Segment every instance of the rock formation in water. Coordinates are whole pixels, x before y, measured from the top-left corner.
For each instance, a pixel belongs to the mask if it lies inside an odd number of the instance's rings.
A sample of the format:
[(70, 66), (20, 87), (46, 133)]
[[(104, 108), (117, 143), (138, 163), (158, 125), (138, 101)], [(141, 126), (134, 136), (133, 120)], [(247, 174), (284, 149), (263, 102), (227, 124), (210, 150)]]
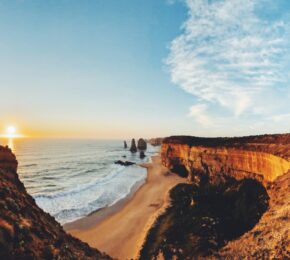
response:
[(131, 142), (131, 145), (130, 150), (132, 153), (136, 153), (137, 151), (136, 143), (134, 137)]
[[(199, 257), (201, 259), (290, 259), (290, 195), (290, 133), (280, 135), (268, 135), (233, 138), (203, 138), (184, 136), (175, 136), (164, 139), (161, 149), (162, 163), (174, 172), (184, 177), (188, 178), (189, 184), (175, 188), (171, 193), (175, 194), (171, 207), (162, 215), (158, 219), (148, 236), (141, 252), (141, 256), (150, 256), (159, 252), (159, 256), (171, 259), (175, 257), (182, 259)], [(234, 232), (242, 225), (238, 224), (233, 226), (229, 229), (228, 223), (236, 223), (242, 221), (249, 226), (240, 233), (238, 237), (234, 236), (234, 240), (224, 236), (228, 231)], [(256, 225), (252, 226), (251, 221), (247, 220), (250, 214), (256, 218)], [(268, 208), (264, 214), (257, 209), (267, 206)], [(268, 204), (262, 204), (266, 197), (270, 196)], [(221, 219), (220, 212), (225, 212), (229, 213)], [(259, 185), (266, 191), (267, 195), (262, 190)], [(236, 210), (230, 204), (234, 203)], [(220, 207), (215, 210), (216, 204)], [(254, 181), (249, 187), (250, 181)], [(221, 240), (217, 237), (226, 238)], [(257, 193), (260, 189), (261, 195)]]
[(6, 260), (19, 259), (112, 259), (108, 256), (101, 253), (96, 249), (91, 248), (85, 243), (73, 237), (65, 232), (60, 224), (51, 216), (38, 207), (32, 197), (27, 193), (23, 184), (19, 179), (17, 173), (17, 160), (9, 148), (0, 147), (0, 259)]
[(147, 149), (147, 145), (146, 141), (142, 138), (141, 137), (138, 141), (137, 148), (140, 150), (146, 150)]
[(133, 162), (127, 161), (123, 161), (120, 160), (116, 161), (114, 163), (119, 165), (126, 166), (130, 166), (136, 164)]
[(140, 151), (140, 158), (142, 159), (146, 157), (145, 153), (143, 152), (145, 151)]
[(124, 149), (128, 149), (126, 148), (128, 147), (126, 141), (124, 141)]

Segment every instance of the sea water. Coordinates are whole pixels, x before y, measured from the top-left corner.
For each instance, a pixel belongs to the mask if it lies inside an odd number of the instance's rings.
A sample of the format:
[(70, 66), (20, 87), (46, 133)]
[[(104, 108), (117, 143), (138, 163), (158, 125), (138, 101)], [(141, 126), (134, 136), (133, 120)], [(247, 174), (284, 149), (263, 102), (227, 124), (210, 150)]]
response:
[[(101, 208), (112, 205), (129, 194), (135, 185), (145, 181), (147, 173), (146, 169), (136, 165), (140, 163), (148, 162), (151, 156), (157, 153), (160, 148), (148, 145), (146, 156), (143, 160), (139, 158), (139, 153), (132, 154), (128, 149), (123, 149), (123, 140), (71, 140), (49, 139), (16, 139), (9, 143), (17, 157), (18, 163), (18, 173), (21, 180), (24, 184), (29, 194), (33, 196), (37, 204), (44, 210), (52, 215), (62, 224), (76, 220), (89, 214)], [(114, 164), (115, 160), (126, 160), (138, 163), (135, 165), (126, 167)], [(1, 139), (1, 144), (5, 146), (5, 141)]]

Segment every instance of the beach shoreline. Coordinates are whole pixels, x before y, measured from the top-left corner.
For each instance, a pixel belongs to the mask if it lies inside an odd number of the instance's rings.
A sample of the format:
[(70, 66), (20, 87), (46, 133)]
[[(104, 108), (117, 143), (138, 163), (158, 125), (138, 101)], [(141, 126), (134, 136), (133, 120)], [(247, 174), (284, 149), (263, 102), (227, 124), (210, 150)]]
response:
[(113, 205), (99, 210), (93, 213), (88, 216), (64, 225), (65, 230), (74, 236), (86, 242), (92, 247), (96, 247), (114, 257), (121, 259), (136, 259), (149, 229), (153, 224), (158, 216), (162, 213), (169, 203), (168, 192), (179, 183), (186, 182), (185, 179), (169, 172), (168, 169), (161, 165), (161, 159), (159, 155), (157, 156), (152, 156), (152, 162), (141, 165), (147, 169), (147, 176), (144, 183), (138, 182), (132, 189), (130, 194)]
[(68, 223), (63, 224), (63, 228), (67, 231), (69, 232), (69, 230), (74, 229), (78, 229), (83, 230), (91, 228), (122, 209), (134, 196), (135, 194), (146, 182), (147, 177), (143, 180), (139, 181), (133, 185), (133, 186), (128, 194), (113, 204), (96, 210), (88, 214), (88, 215)]

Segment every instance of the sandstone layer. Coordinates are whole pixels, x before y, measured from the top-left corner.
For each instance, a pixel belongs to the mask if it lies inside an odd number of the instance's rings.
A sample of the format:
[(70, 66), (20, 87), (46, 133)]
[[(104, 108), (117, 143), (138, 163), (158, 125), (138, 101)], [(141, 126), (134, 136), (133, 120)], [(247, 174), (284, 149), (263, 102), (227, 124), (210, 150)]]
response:
[(174, 168), (183, 169), (187, 172), (189, 179), (192, 180), (197, 177), (203, 176), (215, 179), (220, 175), (228, 175), (238, 179), (249, 177), (255, 178), (259, 180), (274, 181), (277, 177), (287, 173), (290, 168), (290, 134), (284, 134), (286, 135), (258, 136), (235, 138), (204, 138), (181, 136), (183, 137), (173, 137), (165, 138), (161, 148), (162, 162), (165, 166), (174, 170)]
[(19, 179), (17, 173), (17, 160), (9, 148), (0, 146), (0, 259), (93, 259), (111, 259), (111, 258), (90, 247), (85, 243), (73, 237), (65, 232), (60, 224), (51, 216), (38, 207), (32, 197), (27, 193), (23, 184)]
[(238, 180), (245, 179), (255, 179), (264, 185), (270, 198), (268, 210), (264, 214), (254, 228), (236, 239), (227, 243), (224, 247), (215, 252), (211, 257), (207, 256), (207, 259), (290, 259), (290, 198), (289, 194), (290, 190), (290, 134), (283, 134), (279, 135), (268, 135), (232, 138), (201, 138), (185, 136), (176, 136), (165, 138), (161, 148), (162, 164), (179, 174), (185, 177), (196, 184), (208, 183), (212, 183), (216, 184), (221, 183), (228, 177)]

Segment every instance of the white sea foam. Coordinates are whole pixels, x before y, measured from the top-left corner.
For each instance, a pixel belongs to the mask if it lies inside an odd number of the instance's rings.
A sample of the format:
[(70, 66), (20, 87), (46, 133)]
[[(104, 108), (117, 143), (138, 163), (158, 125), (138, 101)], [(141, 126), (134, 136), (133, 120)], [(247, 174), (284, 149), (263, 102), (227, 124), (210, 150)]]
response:
[(91, 183), (86, 186), (84, 185), (76, 186), (76, 188), (69, 191), (53, 194), (55, 195), (40, 195), (35, 197), (37, 204), (46, 211), (51, 213), (56, 219), (62, 223), (66, 223), (87, 215), (93, 211), (111, 205), (128, 195), (133, 186), (138, 182), (146, 178), (146, 169), (136, 166), (132, 166), (127, 168), (117, 169), (111, 174), (106, 176), (103, 180), (96, 181), (95, 183)]
[(97, 141), (81, 140), (77, 141), (55, 140), (32, 140), (26, 139), (17, 141), (14, 145), (16, 154), (19, 162), (19, 175), (29, 193), (35, 198), (37, 204), (43, 209), (51, 214), (62, 224), (81, 218), (101, 208), (112, 205), (129, 194), (136, 183), (144, 182), (147, 174), (146, 169), (137, 165), (126, 167), (114, 164), (114, 160), (126, 160), (136, 162), (134, 163), (148, 162), (152, 156), (158, 152), (158, 148), (149, 145), (146, 153), (147, 157), (141, 161), (138, 153), (132, 154), (127, 150), (123, 149), (122, 145), (122, 141)]

